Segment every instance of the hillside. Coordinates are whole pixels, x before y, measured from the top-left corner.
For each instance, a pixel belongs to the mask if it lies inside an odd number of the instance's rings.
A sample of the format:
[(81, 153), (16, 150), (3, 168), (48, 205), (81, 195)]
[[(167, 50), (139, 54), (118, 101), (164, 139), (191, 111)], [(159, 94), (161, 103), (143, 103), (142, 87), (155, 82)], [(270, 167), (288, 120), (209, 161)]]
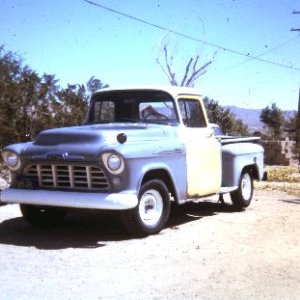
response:
[[(260, 120), (261, 109), (247, 109), (234, 106), (225, 106), (225, 108), (229, 109), (236, 117), (236, 118), (240, 119), (249, 127), (250, 131), (254, 132), (255, 131), (262, 131), (266, 130), (264, 125)], [(283, 111), (285, 119), (287, 120), (291, 118), (295, 113), (297, 111)]]

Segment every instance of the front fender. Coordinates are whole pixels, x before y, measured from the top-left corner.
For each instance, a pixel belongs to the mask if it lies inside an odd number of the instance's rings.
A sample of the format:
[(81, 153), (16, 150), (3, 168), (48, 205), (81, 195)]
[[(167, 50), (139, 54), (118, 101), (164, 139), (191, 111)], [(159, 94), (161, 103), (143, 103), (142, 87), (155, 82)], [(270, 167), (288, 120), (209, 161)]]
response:
[[(127, 162), (129, 178), (129, 189), (139, 191), (144, 179), (148, 176), (156, 176), (160, 179), (166, 182), (171, 182), (173, 187), (173, 191), (175, 199), (184, 199), (186, 195), (187, 187), (187, 179), (185, 155), (181, 153), (176, 155), (172, 154), (172, 155), (157, 156), (145, 158), (136, 158), (128, 160)], [(157, 177), (151, 177), (152, 179)], [(164, 174), (163, 176), (160, 174)]]

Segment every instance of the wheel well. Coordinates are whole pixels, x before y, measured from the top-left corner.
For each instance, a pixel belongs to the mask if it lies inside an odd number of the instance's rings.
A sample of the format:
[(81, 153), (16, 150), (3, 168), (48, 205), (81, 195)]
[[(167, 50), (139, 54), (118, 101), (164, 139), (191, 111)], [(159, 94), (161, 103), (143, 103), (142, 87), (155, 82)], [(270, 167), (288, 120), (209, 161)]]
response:
[(142, 185), (149, 181), (153, 179), (158, 179), (164, 182), (167, 187), (169, 192), (173, 198), (177, 201), (177, 198), (175, 188), (173, 182), (169, 173), (165, 170), (161, 169), (156, 169), (158, 170), (152, 170), (146, 173), (142, 181)]
[(258, 167), (255, 165), (251, 165), (244, 167), (244, 168), (242, 172), (248, 171), (252, 177), (253, 179), (258, 180), (259, 180), (259, 176)]

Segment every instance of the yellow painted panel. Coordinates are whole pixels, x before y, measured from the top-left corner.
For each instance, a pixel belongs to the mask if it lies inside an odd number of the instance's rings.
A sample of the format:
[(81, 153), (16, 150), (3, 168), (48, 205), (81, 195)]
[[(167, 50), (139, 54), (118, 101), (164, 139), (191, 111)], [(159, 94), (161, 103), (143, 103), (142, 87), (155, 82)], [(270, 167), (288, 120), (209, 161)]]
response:
[(191, 197), (201, 196), (219, 192), (221, 185), (221, 147), (218, 141), (214, 137), (209, 134), (209, 128), (183, 128), (182, 135), (186, 146), (187, 172), (188, 195)]

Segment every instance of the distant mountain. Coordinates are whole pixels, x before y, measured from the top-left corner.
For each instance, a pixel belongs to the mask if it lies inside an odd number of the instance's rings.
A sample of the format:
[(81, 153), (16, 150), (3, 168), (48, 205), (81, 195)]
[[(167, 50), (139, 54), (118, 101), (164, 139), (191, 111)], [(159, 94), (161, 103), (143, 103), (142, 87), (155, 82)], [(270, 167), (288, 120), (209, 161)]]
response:
[[(225, 108), (229, 109), (235, 116), (237, 118), (242, 120), (244, 124), (246, 124), (249, 128), (251, 132), (257, 131), (261, 131), (264, 132), (265, 130), (265, 126), (260, 120), (261, 109), (247, 109), (234, 106), (225, 106)], [(285, 119), (287, 120), (294, 116), (294, 115), (296, 111), (283, 111)]]

